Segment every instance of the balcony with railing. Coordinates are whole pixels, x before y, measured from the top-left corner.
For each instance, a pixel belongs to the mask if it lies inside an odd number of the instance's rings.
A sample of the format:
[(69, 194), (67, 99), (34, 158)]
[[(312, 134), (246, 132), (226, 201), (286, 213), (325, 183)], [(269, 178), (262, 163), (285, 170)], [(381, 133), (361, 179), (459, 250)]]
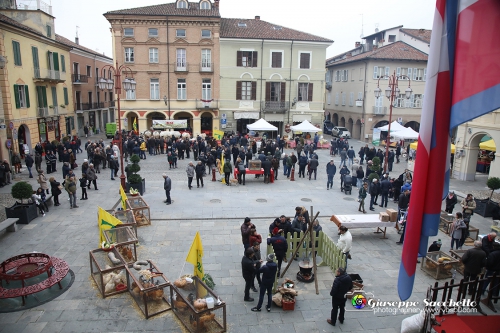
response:
[(93, 106), (93, 103), (81, 103), (81, 110), (85, 111), (87, 110), (91, 110)]
[(40, 0), (32, 1), (34, 0), (17, 0), (16, 2), (17, 6), (17, 10), (40, 10), (50, 15), (52, 15), (52, 6)]
[(104, 108), (104, 102), (96, 102), (98, 103), (93, 103), (93, 109), (100, 109)]
[(59, 115), (59, 108), (58, 106), (54, 106), (49, 108), (49, 113), (51, 113), (51, 115)]
[(48, 107), (37, 107), (37, 113), (38, 117), (45, 117), (49, 116), (49, 111)]
[(87, 75), (77, 74), (72, 74), (72, 83), (75, 84), (79, 84), (88, 83), (88, 77)]
[(219, 107), (218, 102), (218, 100), (215, 100), (213, 99), (209, 101), (201, 100), (197, 99), (196, 102), (196, 109), (216, 109)]
[(385, 115), (387, 112), (387, 107), (373, 106), (373, 114), (378, 115)]
[(214, 64), (212, 63), (202, 62), (200, 63), (199, 72), (204, 73), (213, 73), (214, 69)]
[(61, 83), (66, 81), (66, 73), (64, 72), (59, 71), (50, 69), (42, 68), (35, 68), (34, 71), (34, 81), (37, 82), (50, 82)]
[(275, 113), (285, 113), (289, 108), (289, 102), (285, 101), (262, 101), (261, 107), (264, 112)]

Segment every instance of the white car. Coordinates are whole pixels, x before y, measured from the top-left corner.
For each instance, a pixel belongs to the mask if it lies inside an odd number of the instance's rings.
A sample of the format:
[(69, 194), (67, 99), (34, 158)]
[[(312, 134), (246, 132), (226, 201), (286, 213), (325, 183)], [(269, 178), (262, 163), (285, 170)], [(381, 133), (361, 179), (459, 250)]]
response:
[(332, 136), (334, 136), (342, 138), (347, 138), (347, 139), (351, 138), (351, 134), (349, 130), (347, 128), (339, 126), (335, 126), (332, 130)]

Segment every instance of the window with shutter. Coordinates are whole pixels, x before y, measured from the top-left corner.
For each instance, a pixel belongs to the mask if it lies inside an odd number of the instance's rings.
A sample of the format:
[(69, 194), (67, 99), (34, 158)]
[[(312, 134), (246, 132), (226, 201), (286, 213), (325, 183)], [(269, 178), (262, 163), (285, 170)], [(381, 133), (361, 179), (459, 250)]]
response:
[(339, 93), (336, 93), (335, 98), (335, 105), (338, 105), (339, 103)]
[(390, 67), (385, 67), (385, 74), (387, 80), (390, 74)]
[(254, 51), (253, 53), (252, 51), (252, 66), (250, 67), (254, 67), (254, 68), (258, 66), (258, 52)]
[(350, 95), (349, 106), (354, 106), (354, 92), (350, 92)]
[(310, 69), (310, 62), (311, 54), (309, 53), (300, 53), (300, 59), (299, 68), (304, 69)]
[(19, 86), (15, 84), (14, 85), (14, 93), (16, 109), (19, 109), (21, 107), (20, 104), (19, 88), (18, 88)]
[(298, 101), (308, 101), (308, 94), (309, 90), (308, 87), (308, 83), (298, 83), (298, 90), (297, 94), (298, 98), (297, 97)]
[(344, 80), (344, 71), (342, 71), (344, 70), (340, 71), (340, 81), (343, 82)]
[(251, 100), (256, 100), (256, 94), (257, 84), (256, 82), (252, 82)]
[(374, 66), (373, 73), (373, 79), (378, 79), (378, 66)]
[[(68, 90), (65, 86), (63, 89), (64, 99), (64, 103), (65, 105), (69, 105), (69, 101)], [(105, 95), (106, 97), (106, 94)]]
[(309, 83), (308, 88), (308, 101), (311, 102), (313, 101), (313, 84), (311, 83)]
[(271, 65), (272, 68), (282, 68), (282, 52), (272, 52), (272, 56)]
[(416, 80), (417, 74), (417, 68), (414, 68), (413, 70), (412, 79), (415, 80)]
[(66, 72), (65, 61), (65, 56), (63, 55), (60, 56), (61, 60), (61, 70), (62, 72)]
[(426, 81), (426, 73), (427, 69), (425, 68), (424, 67), (423, 76), (423, 81)]
[(286, 94), (285, 96), (286, 92), (286, 83), (284, 82), (282, 82), (280, 88), (280, 101), (284, 102), (285, 100)]
[(345, 106), (346, 104), (346, 94), (344, 93), (342, 93), (342, 105)]
[(344, 82), (347, 82), (348, 80), (348, 70), (344, 70)]
[(236, 100), (242, 100), (242, 81), (237, 81), (236, 84)]
[(412, 79), (412, 68), (408, 68), (407, 73), (408, 78)]
[(12, 41), (13, 50), (14, 56), (14, 65), (17, 66), (22, 66), (21, 52), (20, 47), (20, 43), (16, 41)]
[(396, 74), (398, 76), (402, 75), (401, 74), (401, 68), (399, 67), (397, 67)]
[(243, 65), (242, 62), (242, 53), (244, 52), (240, 51), (237, 51), (237, 65), (235, 66), (240, 67), (244, 66)]

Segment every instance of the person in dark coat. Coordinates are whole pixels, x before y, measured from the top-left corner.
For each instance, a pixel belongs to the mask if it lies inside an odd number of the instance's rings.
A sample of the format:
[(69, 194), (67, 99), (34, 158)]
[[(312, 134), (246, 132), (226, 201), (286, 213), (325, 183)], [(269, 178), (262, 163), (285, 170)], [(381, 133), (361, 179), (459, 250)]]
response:
[[(476, 276), (480, 274), (482, 269), (486, 264), (486, 260), (487, 254), (481, 249), (482, 245), (481, 241), (477, 240), (474, 243), (474, 248), (469, 249), (462, 257), (461, 261), (464, 265), (464, 281), (475, 280)], [(474, 288), (473, 284), (469, 284), (469, 294), (472, 294), (474, 292)]]
[(361, 147), (358, 153), (358, 155), (360, 158), (360, 165), (362, 165), (364, 160), (365, 152), (365, 151), (364, 147)]
[(261, 163), (262, 167), (264, 170), (264, 183), (269, 183), (270, 181), (271, 172), (272, 166), (271, 162), (267, 159), (266, 159)]
[(163, 174), (164, 182), (164, 189), (166, 193), (166, 199), (164, 202), (168, 205), (172, 204), (171, 203), (171, 198), (170, 194), (171, 188), (171, 179), (165, 174)]
[(343, 193), (343, 188), (344, 180), (345, 176), (350, 174), (350, 172), (345, 164), (344, 162), (344, 164), (340, 171), (339, 172), (341, 180), (341, 190)]
[(277, 269), (279, 276), (281, 269), (281, 265), (284, 258), (286, 258), (286, 253), (288, 249), (288, 244), (286, 240), (283, 235), (284, 233), (283, 229), (278, 229), (278, 227), (274, 227), (272, 234), (273, 236), (267, 239), (267, 244), (273, 246), (274, 253), (276, 254), (276, 258), (278, 262)]
[(482, 250), (486, 253), (487, 257), (493, 250), (493, 245), (495, 242), (495, 241), (497, 234), (494, 232), (490, 232), (489, 234), (483, 237), (481, 241), (482, 243)]
[[(486, 263), (486, 272), (485, 276), (489, 280), (483, 284), (482, 294), (484, 294), (491, 280), (491, 276), (495, 274), (499, 275), (500, 273), (500, 246), (497, 242), (493, 246), (493, 251), (487, 256)], [(498, 287), (497, 285), (493, 294), (498, 296)]]
[(29, 178), (33, 178), (32, 172), (31, 170), (34, 163), (34, 160), (31, 154), (27, 154), (25, 158), (25, 163), (27, 168), (29, 172)]
[(328, 164), (327, 162), (326, 168), (327, 178), (328, 176), (327, 185), (327, 190), (331, 189), (333, 184), (333, 179), (336, 173), (336, 166), (333, 159), (332, 158)]
[(370, 205), (369, 209), (373, 211), (375, 210), (373, 206), (375, 204), (376, 197), (378, 196), (379, 192), (379, 188), (378, 179), (376, 178), (374, 178), (371, 183), (369, 188), (370, 200)]
[(272, 295), (272, 288), (274, 284), (276, 277), (277, 266), (274, 261), (275, 255), (271, 253), (266, 257), (267, 263), (261, 266), (258, 271), (258, 275), (262, 274), (259, 298), (258, 305), (250, 310), (260, 312), (262, 304), (263, 304), (264, 296), (267, 290), (268, 300), (266, 309), (269, 313), (271, 309)]
[(305, 153), (301, 153), (301, 154), (298, 161), (299, 167), (299, 178), (301, 178), (301, 175), (304, 179), (305, 177), (305, 168), (307, 165), (308, 161), (307, 160), (307, 156), (306, 158)]
[(384, 174), (383, 178), (380, 184), (381, 202), (380, 207), (387, 207), (389, 193), (390, 187), (391, 189), (391, 184), (388, 178), (388, 174)]
[(396, 164), (400, 163), (401, 147), (399, 143), (398, 142), (396, 149), (396, 154), (395, 152), (396, 160)]
[(437, 239), (439, 240), (435, 241), (429, 246), (428, 251), (429, 252), (435, 252), (440, 251), (442, 244), (442, 243), (441, 239)]
[(337, 318), (337, 313), (339, 312), (338, 320), (343, 325), (344, 320), (346, 297), (346, 293), (353, 288), (352, 278), (348, 275), (342, 267), (339, 267), (336, 272), (336, 277), (333, 283), (332, 288), (330, 292), (330, 296), (332, 297), (332, 303), (331, 318), (326, 320), (330, 325), (335, 326)]
[(314, 155), (309, 162), (309, 166), (310, 170), (309, 175), (309, 180), (311, 180), (311, 177), (314, 172), (314, 180), (316, 180), (317, 174), (317, 169), (319, 165), (319, 163), (317, 159)]
[(458, 201), (457, 198), (456, 193), (455, 195), (454, 191), (450, 191), (448, 195), (445, 200), (446, 206), (445, 211), (452, 215), (453, 211), (453, 210)]
[[(277, 218), (270, 224), (269, 229), (269, 234), (272, 235), (275, 228), (278, 228), (278, 233), (281, 229), (283, 231), (283, 235), (286, 239), (288, 235), (289, 231), (290, 233), (292, 228), (291, 224), (290, 219), (285, 216), (286, 215), (282, 215), (278, 218)], [(284, 261), (287, 262), (286, 258), (284, 258)]]
[(392, 171), (394, 162), (395, 155), (394, 150), (391, 149), (388, 154), (388, 161), (387, 159), (388, 165), (388, 171)]
[(254, 260), (254, 251), (252, 247), (248, 247), (245, 251), (245, 255), (243, 257), (241, 262), (242, 270), (242, 275), (245, 281), (244, 296), (244, 301), (251, 302), (255, 300), (249, 296), (250, 288), (251, 288), (254, 277), (254, 275), (256, 264)]
[(203, 179), (203, 175), (205, 171), (205, 167), (201, 161), (198, 161), (198, 162), (195, 167), (196, 180), (197, 184), (197, 188), (201, 187), (200, 186), (200, 180), (201, 182), (201, 186), (204, 187)]

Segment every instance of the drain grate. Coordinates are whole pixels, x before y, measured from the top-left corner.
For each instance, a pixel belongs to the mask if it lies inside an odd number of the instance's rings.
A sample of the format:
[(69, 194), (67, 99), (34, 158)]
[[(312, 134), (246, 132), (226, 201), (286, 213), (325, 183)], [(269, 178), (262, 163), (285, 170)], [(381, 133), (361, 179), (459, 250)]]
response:
[(301, 201), (306, 202), (312, 202), (312, 199), (308, 198), (302, 198)]
[(350, 201), (354, 201), (355, 199), (351, 197), (344, 197), (343, 200)]
[(263, 203), (267, 202), (267, 200), (265, 199), (256, 199), (256, 202)]
[(219, 199), (212, 199), (211, 198), (210, 203), (221, 203), (221, 200)]

